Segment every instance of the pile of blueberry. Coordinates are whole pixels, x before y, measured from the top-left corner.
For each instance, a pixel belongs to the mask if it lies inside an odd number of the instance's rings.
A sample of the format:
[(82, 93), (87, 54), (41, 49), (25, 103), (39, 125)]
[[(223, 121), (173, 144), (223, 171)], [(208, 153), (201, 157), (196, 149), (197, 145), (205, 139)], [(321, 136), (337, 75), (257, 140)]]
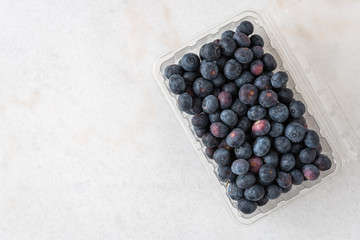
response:
[(277, 66), (277, 62), (273, 56), (263, 50), (264, 42), (261, 36), (253, 34), (254, 28), (251, 22), (244, 21), (236, 28), (236, 32), (229, 30), (224, 32), (219, 39), (201, 46), (199, 56), (190, 52), (183, 56), (179, 63), (167, 66), (164, 71), (164, 75), (169, 81), (169, 87), (171, 92), (178, 95), (178, 106), (180, 110), (192, 115), (192, 123), (194, 131), (206, 147), (205, 151), (206, 155), (218, 164), (218, 177), (221, 181), (229, 182), (228, 191), (229, 197), (238, 201), (238, 209), (245, 214), (249, 214), (255, 211), (257, 207), (265, 205), (269, 200), (278, 198), (281, 194), (290, 190), (293, 184), (298, 185), (307, 180), (315, 180), (319, 177), (320, 171), (330, 170), (332, 162), (328, 157), (322, 154), (319, 136), (314, 130), (309, 130), (305, 119), (303, 115), (306, 109), (302, 102), (294, 99), (292, 90), (286, 87), (288, 76), (286, 72), (281, 71), (273, 73)]

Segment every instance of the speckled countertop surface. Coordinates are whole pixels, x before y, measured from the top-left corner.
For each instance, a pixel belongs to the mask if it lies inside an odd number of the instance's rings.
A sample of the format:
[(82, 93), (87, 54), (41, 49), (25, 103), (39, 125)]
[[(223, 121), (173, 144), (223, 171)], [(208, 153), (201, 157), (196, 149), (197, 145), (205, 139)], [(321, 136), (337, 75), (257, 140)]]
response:
[[(81, 239), (92, 240), (117, 239), (354, 239), (360, 239), (360, 192), (358, 186), (360, 178), (360, 163), (355, 160), (344, 163), (342, 171), (331, 185), (324, 186), (250, 226), (237, 225), (230, 217), (191, 145), (156, 84), (151, 73), (156, 56), (186, 40), (198, 32), (240, 11), (245, 7), (263, 8), (267, 1), (163, 1), (80, 1), (76, 0), (52, 1), (18, 1), (2, 0), (0, 4), (0, 141), (0, 240), (52, 239)], [(359, 37), (359, 2), (328, 0), (315, 2), (312, 14), (317, 16), (317, 21), (305, 17), (293, 31), (302, 44), (298, 50), (314, 60), (316, 68), (324, 70), (339, 103), (356, 133), (360, 132), (359, 121), (360, 101), (358, 96), (360, 85), (356, 60), (360, 58)]]

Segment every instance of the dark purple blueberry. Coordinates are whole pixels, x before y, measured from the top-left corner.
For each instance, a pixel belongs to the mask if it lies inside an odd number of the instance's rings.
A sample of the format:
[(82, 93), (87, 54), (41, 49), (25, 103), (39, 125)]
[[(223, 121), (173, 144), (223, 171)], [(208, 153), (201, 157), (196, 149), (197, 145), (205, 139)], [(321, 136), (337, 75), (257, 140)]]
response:
[(231, 107), (232, 103), (232, 97), (230, 93), (225, 91), (221, 92), (218, 96), (218, 98), (219, 104), (221, 109), (226, 109)]
[(208, 95), (203, 99), (202, 106), (203, 111), (210, 114), (216, 112), (219, 107), (219, 105), (218, 98), (213, 95)]
[(280, 159), (280, 169), (283, 171), (288, 172), (294, 168), (296, 163), (296, 161), (294, 155), (291, 153), (286, 153), (282, 155)]
[(315, 165), (317, 166), (319, 170), (324, 171), (329, 170), (331, 168), (332, 164), (331, 160), (325, 155), (321, 154), (320, 154), (316, 160), (314, 162)]
[(202, 137), (202, 142), (205, 146), (210, 148), (217, 147), (219, 143), (219, 139), (215, 137), (215, 136), (210, 133), (205, 133)]
[(310, 148), (315, 148), (313, 149), (317, 148), (320, 142), (320, 140), (319, 136), (316, 131), (312, 130), (308, 130), (308, 131), (305, 137), (304, 142), (306, 146)]
[(275, 199), (279, 198), (282, 192), (282, 190), (278, 185), (272, 184), (274, 185), (270, 185), (266, 187), (266, 189), (265, 194), (266, 198), (271, 199)]
[(264, 45), (264, 41), (261, 36), (260, 36), (256, 34), (252, 35), (250, 38), (251, 42), (251, 46), (258, 46), (263, 47)]
[(261, 158), (257, 157), (253, 156), (255, 157), (251, 157), (248, 161), (250, 165), (249, 171), (256, 174), (258, 173), (263, 164), (263, 160)]
[(226, 142), (226, 139), (224, 138), (223, 137), (218, 145), (218, 148), (223, 148), (228, 150), (232, 150), (232, 146), (231, 148)]
[(270, 78), (266, 76), (264, 76), (262, 75), (255, 79), (254, 84), (258, 89), (259, 91), (268, 90), (266, 89), (271, 89)]
[(252, 125), (252, 122), (245, 116), (244, 116), (240, 118), (239, 119), (238, 123), (236, 127), (241, 129), (245, 132), (248, 132), (250, 129)]
[(234, 200), (241, 200), (239, 199), (243, 198), (244, 194), (244, 190), (238, 187), (235, 183), (231, 183), (228, 187), (227, 191), (230, 198)]
[(254, 213), (257, 207), (257, 203), (252, 201), (250, 201), (244, 198), (243, 198), (238, 201), (238, 207), (239, 211), (240, 211), (244, 214), (249, 214)]
[(226, 109), (221, 112), (220, 117), (221, 121), (225, 123), (227, 125), (231, 127), (235, 126), (236, 125), (238, 121), (238, 117), (236, 113), (234, 111), (227, 109)]
[(239, 175), (236, 179), (236, 185), (241, 188), (244, 189), (248, 188), (252, 186), (256, 183), (256, 178), (254, 174), (249, 172), (246, 173), (241, 175)]
[(284, 122), (288, 119), (289, 115), (289, 111), (287, 106), (281, 103), (277, 103), (269, 109), (269, 117), (273, 120), (280, 123)]
[(181, 66), (174, 64), (167, 66), (164, 71), (164, 74), (167, 79), (170, 79), (171, 76), (175, 74), (182, 75), (184, 72), (183, 68)]
[(302, 149), (304, 149), (304, 145), (301, 141), (300, 143), (296, 143), (292, 144), (291, 153), (295, 154), (299, 154)]
[(198, 136), (196, 137), (202, 138), (203, 135), (208, 132), (208, 128), (194, 128), (195, 134)]
[(254, 58), (258, 58), (259, 59), (264, 55), (264, 51), (262, 47), (260, 46), (254, 46), (250, 48), (252, 49), (251, 50), (253, 54)]
[(280, 71), (276, 73), (271, 77), (271, 83), (274, 88), (281, 88), (285, 87), (287, 82), (288, 82), (288, 76), (286, 72)]
[(216, 78), (219, 72), (219, 68), (218, 68), (217, 64), (216, 64), (212, 62), (205, 62), (203, 61), (200, 66), (200, 72), (204, 79), (212, 80)]
[(211, 42), (212, 43), (208, 43), (202, 46), (200, 50), (200, 56), (208, 61), (212, 61), (216, 60), (220, 57), (221, 53), (221, 51), (219, 45), (215, 43)]
[(224, 56), (232, 56), (232, 55), (235, 51), (237, 49), (237, 45), (235, 41), (231, 38), (229, 37), (225, 37), (221, 39), (219, 43), (221, 51)]
[(229, 60), (228, 59), (226, 56), (222, 55), (220, 58), (214, 61), (213, 62), (217, 64), (219, 69), (219, 71), (223, 72), (224, 70), (225, 63)]
[(274, 138), (279, 136), (283, 133), (284, 129), (284, 125), (280, 123), (276, 122), (272, 122), (271, 125), (271, 129), (269, 133), (269, 136)]
[(279, 136), (274, 139), (274, 146), (276, 150), (280, 153), (285, 153), (290, 152), (291, 148), (291, 143), (287, 138), (283, 136)]
[(205, 150), (205, 154), (206, 154), (208, 158), (213, 159), (214, 152), (216, 151), (216, 148), (206, 148)]
[(255, 60), (251, 63), (250, 70), (253, 75), (257, 76), (261, 75), (264, 69), (264, 65), (262, 61), (258, 59), (256, 60)]
[(230, 156), (230, 151), (224, 148), (219, 148), (214, 152), (213, 157), (214, 161), (220, 166), (225, 166), (229, 165), (231, 161)]
[(307, 124), (306, 120), (302, 115), (302, 117), (295, 119), (292, 120), (292, 122), (296, 122), (299, 123), (306, 128), (308, 127)]
[(263, 198), (257, 201), (257, 205), (259, 206), (263, 206), (267, 204), (269, 200), (268, 198), (264, 197)]
[(193, 90), (195, 94), (199, 97), (203, 98), (210, 94), (213, 90), (213, 86), (211, 82), (203, 78), (200, 78), (196, 79), (193, 85)]
[(269, 164), (276, 168), (278, 166), (279, 160), (279, 156), (277, 152), (273, 150), (270, 150), (268, 154), (263, 157), (265, 164)]
[(236, 79), (235, 78), (235, 83), (237, 87), (241, 88), (243, 85), (248, 84), (252, 84), (254, 81), (254, 76), (250, 73), (252, 72), (247, 71), (243, 71), (240, 76)]
[(253, 52), (248, 48), (239, 48), (235, 51), (234, 55), (235, 59), (239, 62), (243, 64), (246, 64), (251, 62), (253, 58)]
[(185, 92), (189, 94), (192, 98), (196, 97), (196, 95), (193, 90), (191, 86), (186, 86)]
[(315, 180), (319, 177), (320, 173), (318, 168), (315, 165), (311, 164), (305, 164), (302, 168), (302, 172), (304, 176), (305, 179), (310, 180)]
[(222, 90), (223, 91), (229, 92), (232, 96), (234, 98), (238, 97), (238, 93), (239, 89), (238, 88), (234, 82), (228, 82), (223, 85)]
[(232, 163), (231, 168), (232, 172), (237, 175), (241, 175), (247, 173), (249, 170), (250, 165), (249, 162), (243, 159), (237, 159)]
[(318, 156), (322, 151), (322, 145), (319, 143), (317, 147), (316, 146), (315, 150)]
[(218, 45), (219, 45), (220, 41), (220, 39), (216, 39), (212, 42), (214, 43)]
[(271, 142), (269, 138), (265, 136), (261, 136), (263, 137), (257, 137), (254, 142), (253, 145), (253, 151), (254, 155), (258, 157), (262, 157), (266, 155), (269, 151), (271, 146)]
[(208, 122), (208, 117), (205, 113), (201, 113), (199, 114), (198, 114), (192, 117), (192, 125), (197, 128), (204, 128), (208, 125), (209, 121)]
[(277, 67), (277, 63), (275, 59), (271, 54), (267, 53), (265, 53), (262, 58), (262, 61), (264, 66), (264, 70), (268, 71), (272, 71), (276, 69)]
[(239, 128), (235, 128), (228, 134), (226, 138), (226, 142), (229, 146), (234, 148), (235, 147), (240, 147), (244, 142), (245, 138), (245, 134), (243, 130)]
[(237, 175), (233, 174), (231, 170), (231, 167), (227, 166), (223, 167), (218, 167), (218, 175), (220, 180), (224, 182), (229, 181), (231, 183), (236, 181)]
[(233, 80), (239, 77), (241, 73), (242, 69), (241, 64), (237, 61), (235, 59), (231, 59), (227, 61), (224, 67), (224, 74), (228, 79)]
[(216, 87), (221, 87), (225, 84), (226, 80), (225, 76), (221, 73), (219, 73), (216, 78), (212, 79), (213, 86)]
[(314, 149), (308, 148), (306, 148), (302, 150), (301, 151), (299, 155), (299, 158), (301, 162), (305, 164), (310, 163), (311, 163), (315, 160), (316, 156), (316, 151)]
[(255, 185), (245, 190), (244, 193), (245, 198), (251, 201), (257, 201), (264, 197), (265, 195), (265, 190), (263, 186), (259, 185)]
[(275, 105), (278, 101), (277, 94), (272, 90), (265, 90), (261, 92), (259, 96), (259, 104), (264, 107), (267, 108), (269, 108)]
[(250, 45), (250, 39), (246, 34), (238, 32), (235, 32), (233, 36), (233, 38), (239, 47), (249, 47)]
[(271, 127), (270, 123), (266, 119), (262, 119), (255, 122), (252, 126), (252, 133), (256, 136), (263, 136), (269, 133)]
[(200, 73), (196, 71), (197, 72), (185, 72), (183, 75), (184, 80), (186, 85), (192, 86), (194, 82), (197, 78), (201, 77), (201, 74)]
[(282, 188), (289, 188), (292, 184), (292, 179), (290, 174), (289, 173), (281, 172), (283, 171), (278, 171), (276, 181), (278, 185)]
[(228, 134), (229, 130), (229, 129), (224, 123), (220, 122), (215, 122), (210, 125), (210, 130), (213, 135), (218, 138), (222, 138), (226, 136)]
[(221, 39), (227, 37), (233, 38), (233, 36), (235, 32), (231, 30), (226, 30), (228, 31), (223, 32), (221, 36)]
[(254, 29), (254, 27), (252, 23), (248, 21), (244, 21), (240, 23), (240, 25), (236, 28), (236, 32), (241, 32), (247, 35), (251, 35), (253, 33)]
[(240, 102), (240, 101), (237, 97), (234, 102), (233, 100), (233, 102), (231, 107), (231, 111), (232, 110), (239, 116), (237, 117), (241, 117), (245, 115), (246, 115), (247, 111), (247, 107), (244, 103)]
[(211, 114), (209, 114), (209, 119), (211, 123), (212, 123), (220, 122), (221, 121), (220, 116), (221, 110), (219, 110)]
[(186, 88), (186, 85), (184, 80), (183, 77), (177, 74), (174, 74), (170, 77), (169, 82), (170, 91), (175, 94), (180, 94), (184, 92)]
[(281, 89), (278, 93), (278, 98), (281, 103), (288, 104), (293, 100), (293, 97), (294, 95), (292, 90), (287, 88), (285, 88)]
[[(292, 122), (293, 123), (288, 124), (285, 129), (285, 137), (289, 139), (290, 141), (294, 143), (298, 143), (305, 139), (306, 130), (301, 124)], [(306, 146), (306, 143), (305, 144)]]
[(200, 65), (200, 60), (198, 56), (196, 54), (192, 53), (187, 53), (181, 58), (180, 63), (180, 64), (185, 71), (195, 71), (199, 69)]
[(275, 167), (273, 165), (266, 163), (260, 168), (259, 173), (259, 179), (265, 183), (269, 183), (273, 181), (276, 177), (277, 172), (276, 171)]
[(247, 116), (250, 120), (255, 121), (265, 118), (266, 114), (266, 109), (262, 107), (259, 105), (255, 105), (251, 107), (250, 107), (247, 113)]
[(290, 174), (292, 178), (292, 182), (294, 185), (298, 185), (302, 184), (303, 180), (304, 182), (304, 177), (301, 171), (297, 169), (294, 169), (290, 171)]
[(249, 159), (251, 157), (252, 153), (252, 147), (248, 142), (244, 142), (240, 147), (236, 147), (235, 146), (234, 151), (236, 158), (241, 159)]
[(242, 103), (252, 105), (256, 103), (258, 96), (258, 91), (256, 87), (254, 85), (250, 84), (246, 84), (241, 87), (239, 91), (239, 98)]
[(289, 109), (290, 115), (294, 118), (298, 118), (302, 117), (306, 110), (305, 105), (300, 101), (294, 100), (290, 102)]

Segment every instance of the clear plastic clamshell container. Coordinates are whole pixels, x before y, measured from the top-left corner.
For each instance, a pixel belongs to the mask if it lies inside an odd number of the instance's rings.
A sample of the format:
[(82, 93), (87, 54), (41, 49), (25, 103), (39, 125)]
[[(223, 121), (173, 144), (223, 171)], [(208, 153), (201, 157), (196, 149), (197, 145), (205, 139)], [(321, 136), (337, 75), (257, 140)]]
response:
[[(356, 160), (359, 156), (357, 148), (359, 141), (357, 134), (360, 134), (360, 125), (356, 126), (351, 125), (348, 120), (337, 100), (333, 83), (338, 79), (329, 79), (324, 76), (324, 69), (313, 69), (314, 64), (300, 50), (305, 44), (302, 38), (298, 38), (299, 34), (304, 34), (304, 26), (300, 25), (301, 13), (313, 14), (312, 1), (308, 0), (296, 1), (269, 0), (267, 8), (258, 10), (246, 10), (195, 36), (189, 41), (174, 49), (167, 52), (157, 59), (154, 66), (154, 73), (156, 80), (179, 120), (203, 163), (214, 181), (214, 186), (218, 189), (226, 204), (227, 208), (236, 221), (245, 224), (249, 224), (275, 211), (281, 207), (299, 198), (310, 191), (323, 184), (329, 183), (341, 170), (341, 162)], [(180, 111), (177, 105), (177, 96), (170, 92), (167, 79), (163, 75), (164, 68), (171, 64), (177, 64), (183, 55), (190, 52), (198, 54), (202, 45), (219, 38), (225, 30), (234, 30), (244, 19), (252, 22), (254, 26), (254, 33), (258, 34), (263, 37), (265, 43), (264, 51), (272, 54), (279, 65), (275, 71), (286, 71), (289, 76), (288, 88), (294, 90), (294, 98), (303, 101), (307, 108), (305, 116), (309, 129), (313, 129), (319, 133), (323, 150), (322, 153), (328, 156), (333, 162), (331, 170), (321, 172), (320, 177), (315, 181), (306, 181), (298, 186), (293, 185), (291, 191), (284, 193), (277, 199), (269, 201), (265, 206), (259, 207), (254, 213), (247, 215), (238, 211), (236, 202), (227, 196), (225, 184), (217, 179), (217, 164), (205, 155), (205, 148), (192, 129), (191, 122), (192, 116)]]

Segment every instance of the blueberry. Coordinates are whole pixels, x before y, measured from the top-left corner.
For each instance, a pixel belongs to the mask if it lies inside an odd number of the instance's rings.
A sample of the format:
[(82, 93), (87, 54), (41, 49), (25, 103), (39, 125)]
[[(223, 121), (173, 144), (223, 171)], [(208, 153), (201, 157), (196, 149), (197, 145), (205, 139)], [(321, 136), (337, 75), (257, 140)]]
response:
[(299, 158), (299, 155), (296, 155), (295, 159), (296, 157), (296, 163), (295, 168), (300, 169), (304, 166), (304, 163), (301, 162)]
[(315, 159), (314, 163), (318, 168), (319, 170), (324, 171), (329, 170), (331, 168), (332, 164), (331, 160), (326, 156), (322, 154), (320, 154), (316, 160)]
[(261, 75), (264, 69), (264, 65), (262, 61), (258, 59), (256, 60), (255, 60), (251, 63), (250, 70), (253, 75), (257, 76)]
[(235, 147), (240, 147), (244, 142), (245, 138), (245, 134), (243, 130), (239, 128), (235, 128), (228, 134), (226, 138), (226, 142), (229, 146), (234, 148)]
[(190, 110), (190, 109), (192, 105), (192, 97), (187, 93), (181, 93), (183, 94), (179, 95), (178, 100), (179, 109), (182, 111), (186, 111)]
[(235, 51), (237, 49), (237, 45), (235, 41), (231, 38), (233, 37), (225, 37), (221, 39), (219, 44), (220, 46), (221, 51), (224, 56), (232, 56), (232, 55)]
[(231, 168), (232, 172), (237, 175), (241, 175), (247, 173), (249, 170), (250, 165), (249, 162), (243, 159), (237, 159), (232, 163)]
[(281, 103), (288, 104), (293, 100), (293, 97), (294, 95), (292, 90), (287, 88), (282, 88), (278, 93), (278, 98)]
[(213, 62), (217, 64), (219, 69), (219, 71), (223, 72), (224, 70), (225, 63), (229, 60), (228, 59), (226, 56), (222, 55), (220, 58), (214, 61)]
[(286, 188), (280, 188), (282, 189), (282, 193), (286, 193), (290, 191), (292, 188), (292, 184), (290, 187)]
[(218, 175), (220, 180), (224, 182), (229, 181), (231, 183), (236, 181), (237, 177), (237, 175), (233, 174), (231, 170), (231, 167), (227, 166), (223, 167), (218, 167)]
[(260, 46), (254, 46), (250, 48), (252, 49), (251, 50), (253, 54), (254, 58), (258, 58), (259, 59), (264, 55), (264, 51), (262, 47)]
[(263, 206), (267, 204), (269, 200), (268, 198), (264, 197), (263, 198), (257, 201), (257, 205), (259, 206)]
[(236, 127), (241, 129), (245, 132), (248, 132), (250, 129), (252, 125), (251, 121), (245, 116), (244, 116), (240, 118)]
[(241, 73), (242, 69), (241, 64), (237, 61), (235, 59), (231, 59), (227, 61), (224, 67), (224, 73), (227, 78), (231, 80), (233, 80), (239, 77)]
[(261, 76), (265, 76), (269, 77), (270, 80), (271, 78), (274, 74), (272, 71), (263, 71), (263, 74), (262, 72)]
[(194, 82), (197, 78), (201, 77), (201, 74), (197, 71), (195, 72), (185, 72), (183, 75), (184, 80), (186, 85), (192, 86)]
[(209, 119), (211, 123), (212, 123), (220, 122), (221, 121), (220, 116), (221, 110), (219, 110), (211, 114), (209, 114)]
[(257, 201), (264, 197), (265, 195), (265, 190), (263, 186), (259, 185), (255, 185), (245, 190), (244, 193), (245, 198), (251, 201)]
[(210, 148), (217, 147), (218, 143), (219, 143), (219, 139), (215, 137), (215, 136), (210, 133), (205, 133), (202, 137), (202, 142), (205, 146)]
[(281, 172), (283, 171), (278, 171), (277, 177), (276, 180), (277, 184), (282, 188), (289, 188), (292, 184), (292, 179), (290, 174), (289, 173)]
[(274, 139), (274, 146), (276, 150), (280, 153), (286, 153), (290, 151), (291, 149), (291, 143), (287, 138), (283, 136), (279, 136)]
[(196, 79), (193, 85), (193, 90), (196, 95), (203, 98), (210, 94), (213, 90), (213, 86), (211, 82), (203, 78), (199, 78), (197, 79)]
[(234, 82), (228, 82), (223, 85), (222, 90), (223, 91), (229, 92), (232, 96), (234, 98), (236, 98), (238, 94), (239, 89), (238, 88), (235, 84)]
[(186, 85), (184, 80), (183, 77), (177, 74), (174, 74), (170, 77), (169, 82), (170, 91), (175, 94), (180, 94), (184, 92), (186, 88)]
[(241, 88), (243, 85), (248, 84), (252, 84), (254, 81), (254, 76), (250, 73), (252, 72), (247, 71), (243, 71), (240, 76), (236, 79), (235, 78), (235, 83), (237, 87)]
[(233, 103), (232, 102), (231, 110), (232, 110), (239, 116), (237, 117), (241, 117), (245, 115), (246, 115), (247, 111), (247, 106), (241, 102), (240, 101), (237, 97)]
[(278, 166), (279, 160), (279, 156), (277, 152), (273, 150), (270, 150), (268, 154), (263, 157), (265, 164), (269, 164), (276, 168)]
[(251, 42), (250, 43), (250, 39), (246, 34), (239, 32), (235, 32), (233, 36), (233, 38), (239, 47), (249, 47)]
[(239, 199), (243, 198), (244, 194), (244, 190), (238, 187), (236, 184), (232, 183), (228, 186), (228, 187), (227, 191), (230, 198), (234, 200), (241, 200)]
[(270, 123), (266, 119), (262, 119), (255, 122), (252, 127), (252, 133), (257, 136), (263, 136), (269, 133), (271, 127)]
[(261, 92), (259, 96), (259, 104), (264, 107), (267, 108), (269, 108), (275, 105), (278, 101), (277, 94), (272, 90), (265, 90)]
[(235, 153), (236, 158), (241, 159), (249, 159), (251, 157), (252, 153), (252, 147), (248, 142), (244, 142), (240, 147), (235, 147), (234, 151)]
[(202, 46), (200, 50), (200, 56), (208, 61), (212, 61), (216, 60), (220, 57), (221, 53), (221, 51), (219, 45), (215, 43), (211, 42), (212, 43), (208, 43)]
[(264, 66), (264, 70), (271, 71), (275, 70), (277, 67), (277, 63), (275, 59), (271, 54), (267, 53), (265, 53), (262, 58), (262, 59)]
[(319, 143), (317, 147), (316, 146), (315, 150), (318, 156), (322, 151), (322, 147), (320, 143)]
[(258, 173), (263, 164), (263, 160), (261, 158), (257, 157), (251, 157), (248, 161), (250, 165), (249, 171), (256, 174)]
[(299, 155), (299, 158), (301, 162), (307, 164), (305, 163), (310, 163), (314, 161), (316, 157), (316, 151), (314, 149), (308, 148), (306, 148), (302, 150), (301, 151)]
[(294, 185), (298, 185), (302, 184), (303, 180), (304, 182), (304, 177), (301, 171), (297, 169), (294, 169), (290, 171), (290, 174), (292, 178), (292, 182)]
[(300, 143), (296, 143), (292, 144), (291, 153), (295, 154), (299, 154), (302, 149), (304, 149), (304, 145), (301, 141)]
[(260, 180), (266, 183), (269, 183), (273, 181), (276, 177), (277, 172), (276, 171), (275, 167), (273, 165), (266, 163), (260, 168), (259, 172), (259, 176)]
[(263, 137), (257, 137), (254, 142), (253, 145), (253, 151), (254, 155), (258, 157), (262, 157), (266, 155), (269, 151), (271, 146), (271, 142), (269, 138), (265, 136), (261, 136)]
[(180, 64), (185, 71), (195, 71), (199, 69), (200, 64), (200, 60), (198, 56), (196, 54), (192, 53), (187, 53), (181, 58), (180, 63)]
[(208, 132), (208, 128), (194, 128), (195, 133), (197, 136), (197, 137), (201, 138), (204, 134)]
[(305, 112), (306, 109), (304, 104), (300, 101), (294, 100), (290, 103), (289, 107), (290, 115), (294, 118), (298, 118), (302, 117)]
[(296, 163), (296, 161), (294, 155), (291, 153), (286, 153), (282, 155), (280, 161), (280, 169), (283, 171), (288, 172), (294, 168)]
[(238, 201), (238, 208), (242, 213), (246, 214), (250, 214), (254, 212), (256, 210), (257, 206), (256, 202), (253, 202), (248, 200), (244, 198), (243, 198)]
[(275, 199), (279, 198), (282, 192), (282, 190), (278, 185), (272, 184), (274, 185), (270, 185), (266, 187), (266, 192), (265, 194), (266, 198), (271, 199)]
[(236, 28), (236, 32), (241, 32), (247, 35), (251, 35), (253, 33), (254, 29), (254, 27), (252, 23), (248, 21), (244, 21), (240, 23), (240, 25)]
[(247, 113), (247, 116), (250, 120), (255, 121), (265, 118), (266, 114), (266, 109), (262, 107), (259, 105), (255, 105), (251, 107), (250, 107)]
[(315, 180), (319, 177), (320, 173), (318, 168), (315, 165), (311, 164), (305, 164), (302, 168), (302, 172), (304, 176), (305, 179), (310, 180)]
[(235, 32), (231, 30), (226, 30), (228, 31), (223, 32), (221, 36), (221, 39), (227, 37), (233, 38), (233, 36)]
[(288, 119), (289, 115), (289, 111), (286, 105), (285, 105), (281, 103), (277, 103), (269, 109), (269, 117), (273, 120), (280, 123), (284, 122)]
[(315, 148), (313, 149), (317, 148), (320, 142), (320, 140), (319, 136), (316, 131), (312, 130), (308, 130), (308, 131), (305, 137), (304, 142), (306, 146), (310, 148)]
[(294, 143), (298, 143), (304, 140), (305, 134), (306, 134), (306, 130), (301, 124), (292, 122), (293, 123), (288, 124), (285, 129), (285, 137), (289, 139), (290, 141)]
[(234, 56), (237, 61), (243, 64), (250, 63), (252, 61), (253, 57), (253, 52), (248, 48), (239, 48), (235, 51)]
[(261, 36), (260, 36), (256, 34), (252, 35), (250, 38), (251, 42), (251, 46), (258, 46), (263, 47), (264, 45), (264, 41)]
[(186, 86), (185, 92), (189, 94), (192, 98), (196, 97), (196, 95), (193, 90), (191, 86)]
[(219, 105), (218, 98), (213, 95), (207, 95), (203, 100), (202, 104), (202, 108), (204, 111), (205, 112), (210, 114), (216, 112), (217, 108), (218, 110)]
[(221, 73), (219, 73), (216, 78), (212, 79), (213, 86), (216, 87), (221, 87), (226, 83), (226, 79), (224, 75)]
[(276, 122), (272, 122), (271, 125), (271, 129), (269, 133), (269, 136), (275, 138), (279, 136), (283, 133), (284, 129), (284, 125), (280, 123)]
[(205, 150), (205, 154), (206, 154), (208, 158), (213, 159), (214, 152), (216, 151), (216, 148), (206, 148)]
[(220, 166), (225, 166), (229, 165), (231, 161), (230, 156), (230, 151), (224, 148), (219, 148), (214, 152), (213, 157), (214, 161)]
[(233, 149), (229, 146), (228, 145), (226, 142), (226, 139), (224, 138), (222, 138), (219, 143), (218, 146), (218, 148), (223, 148), (228, 150), (232, 150)]
[(219, 93), (223, 91), (219, 88), (214, 88), (212, 94), (217, 97), (219, 96), (217, 95), (221, 94)]
[(232, 127), (236, 125), (238, 121), (238, 117), (236, 113), (234, 111), (227, 109), (226, 109), (222, 111), (220, 115), (220, 118), (222, 121), (223, 122), (229, 126)]
[(183, 68), (181, 66), (174, 64), (167, 66), (164, 71), (164, 74), (167, 79), (170, 79), (171, 76), (175, 74), (182, 75), (184, 72)]
[(306, 128), (308, 127), (307, 124), (306, 119), (302, 116), (303, 117), (297, 118), (292, 120), (292, 122), (295, 122), (299, 123)]
[(229, 130), (229, 129), (224, 123), (220, 122), (215, 122), (210, 125), (210, 130), (213, 135), (218, 138), (222, 138), (226, 136), (228, 134)]
[(222, 109), (226, 109), (231, 107), (232, 103), (232, 97), (230, 93), (225, 91), (221, 92), (218, 96), (218, 98), (221, 110)]
[(242, 86), (239, 91), (239, 98), (242, 103), (252, 105), (256, 103), (258, 96), (258, 92), (257, 88), (253, 85), (249, 84), (246, 84)]
[(254, 174), (249, 172), (238, 176), (236, 179), (236, 185), (241, 188), (244, 189), (248, 188), (252, 186), (256, 183), (256, 178)]
[(216, 64), (212, 62), (205, 62), (203, 61), (200, 66), (200, 72), (204, 79), (212, 80), (216, 78), (219, 72), (219, 68), (218, 68), (217, 64)]
[(208, 117), (205, 113), (201, 113), (199, 114), (198, 114), (192, 117), (192, 125), (197, 128), (205, 128), (208, 124)]
[(288, 76), (286, 72), (280, 71), (276, 73), (271, 77), (271, 83), (274, 88), (281, 88), (285, 87), (287, 82), (288, 82)]
[(257, 88), (259, 91), (268, 90), (266, 89), (271, 89), (270, 78), (266, 76), (261, 75), (260, 77), (259, 75), (259, 77), (255, 79), (254, 84)]

